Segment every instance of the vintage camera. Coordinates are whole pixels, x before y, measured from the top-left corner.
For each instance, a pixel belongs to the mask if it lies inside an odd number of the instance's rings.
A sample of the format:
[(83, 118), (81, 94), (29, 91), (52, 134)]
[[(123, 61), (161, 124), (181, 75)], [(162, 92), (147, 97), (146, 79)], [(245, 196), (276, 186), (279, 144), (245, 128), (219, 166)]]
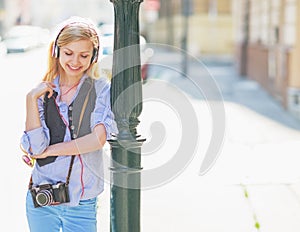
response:
[(35, 207), (39, 207), (51, 205), (57, 205), (63, 203), (70, 202), (68, 185), (62, 182), (58, 182), (58, 183), (53, 185), (49, 184), (45, 184), (33, 187), (30, 190), (34, 204)]

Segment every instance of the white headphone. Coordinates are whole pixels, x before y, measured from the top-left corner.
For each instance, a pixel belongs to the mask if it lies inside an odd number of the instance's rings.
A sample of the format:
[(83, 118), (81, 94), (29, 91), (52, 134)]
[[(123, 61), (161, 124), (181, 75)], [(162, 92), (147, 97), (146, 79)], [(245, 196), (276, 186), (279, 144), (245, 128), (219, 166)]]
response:
[(93, 48), (93, 52), (91, 60), (91, 63), (96, 63), (98, 59), (99, 47), (100, 43), (99, 40), (99, 36), (97, 32), (97, 29), (92, 22), (88, 22), (82, 18), (76, 17), (72, 17), (64, 23), (64, 25), (59, 31), (54, 41), (52, 52), (52, 56), (56, 58), (58, 58), (59, 57), (60, 49), (58, 45), (57, 44), (59, 37), (64, 30), (66, 28), (73, 25), (75, 26), (77, 25), (86, 27), (92, 34), (96, 36), (98, 45), (96, 45), (98, 46)]

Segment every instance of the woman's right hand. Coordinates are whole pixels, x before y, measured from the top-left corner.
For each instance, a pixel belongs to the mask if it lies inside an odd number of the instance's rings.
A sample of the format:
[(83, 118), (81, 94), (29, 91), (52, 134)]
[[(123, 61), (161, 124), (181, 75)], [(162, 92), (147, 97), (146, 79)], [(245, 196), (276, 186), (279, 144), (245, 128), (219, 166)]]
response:
[(56, 87), (53, 83), (49, 82), (41, 82), (27, 94), (26, 103), (26, 126), (25, 130), (28, 131), (38, 128), (42, 126), (41, 123), (39, 113), (38, 105), (38, 101), (37, 100), (47, 92), (49, 92), (48, 98), (49, 97), (50, 98), (53, 94), (54, 90), (52, 89)]
[(39, 84), (28, 93), (27, 96), (28, 97), (34, 100), (36, 100), (47, 92), (49, 92), (48, 98), (50, 98), (53, 94), (53, 88), (57, 87), (53, 84), (54, 83), (44, 81)]

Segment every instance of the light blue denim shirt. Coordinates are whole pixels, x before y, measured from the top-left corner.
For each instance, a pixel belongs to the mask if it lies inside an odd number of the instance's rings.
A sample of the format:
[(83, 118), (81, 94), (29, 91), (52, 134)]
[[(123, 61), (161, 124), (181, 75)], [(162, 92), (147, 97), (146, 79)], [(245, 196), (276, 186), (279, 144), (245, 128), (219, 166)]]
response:
[[(81, 154), (81, 160), (77, 155), (74, 161), (73, 167), (70, 179), (69, 189), (70, 193), (70, 203), (66, 203), (66, 205), (74, 206), (78, 204), (80, 199), (89, 199), (95, 197), (101, 193), (104, 189), (103, 170), (103, 149), (85, 154)], [(107, 139), (110, 139), (112, 134), (118, 133), (117, 127), (114, 118), (110, 105), (110, 84), (105, 78), (101, 78), (95, 81), (95, 87), (97, 96), (95, 106), (90, 118), (91, 131), (97, 125), (102, 123), (106, 129)], [(33, 186), (47, 183), (54, 184), (61, 181), (65, 183), (69, 167), (71, 156), (59, 156), (54, 162), (41, 167), (36, 164), (33, 169), (32, 174)], [(44, 118), (43, 100), (41, 97), (38, 101), (38, 106), (42, 127), (27, 131), (21, 138), (21, 144), (23, 148), (29, 152), (30, 148), (33, 155), (42, 153), (49, 145), (50, 140), (49, 131), (45, 123)], [(61, 102), (60, 99), (59, 76), (54, 79), (53, 83), (57, 86), (54, 90), (58, 93), (56, 100), (61, 114), (67, 122), (68, 120), (68, 106), (65, 102)], [(75, 99), (83, 82), (87, 77), (85, 74), (81, 79), (78, 87), (72, 101)], [(70, 132), (67, 127), (66, 130), (64, 141), (71, 141), (71, 136)], [(82, 195), (83, 187), (84, 185), (84, 194)], [(83, 181), (81, 183), (81, 177)]]

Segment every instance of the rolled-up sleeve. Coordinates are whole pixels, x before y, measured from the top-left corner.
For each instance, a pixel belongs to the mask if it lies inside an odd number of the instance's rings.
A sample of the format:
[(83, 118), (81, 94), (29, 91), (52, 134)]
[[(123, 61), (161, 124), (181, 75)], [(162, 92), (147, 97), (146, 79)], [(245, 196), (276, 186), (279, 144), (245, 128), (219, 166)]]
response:
[(91, 115), (91, 129), (93, 130), (94, 127), (99, 124), (103, 124), (106, 130), (106, 140), (110, 139), (113, 134), (117, 134), (118, 132), (117, 126), (115, 121), (113, 112), (111, 111), (110, 102), (110, 86), (109, 82), (104, 79), (100, 79), (95, 82), (96, 93), (97, 95), (95, 106), (95, 108)]
[(30, 154), (33, 155), (37, 155), (42, 153), (49, 145), (49, 140), (50, 142), (49, 135), (49, 131), (45, 123), (44, 119), (44, 115), (43, 104), (41, 99), (39, 99), (38, 102), (39, 113), (42, 126), (38, 128), (32, 129), (34, 130), (25, 131), (21, 138), (21, 144), (22, 148)]

